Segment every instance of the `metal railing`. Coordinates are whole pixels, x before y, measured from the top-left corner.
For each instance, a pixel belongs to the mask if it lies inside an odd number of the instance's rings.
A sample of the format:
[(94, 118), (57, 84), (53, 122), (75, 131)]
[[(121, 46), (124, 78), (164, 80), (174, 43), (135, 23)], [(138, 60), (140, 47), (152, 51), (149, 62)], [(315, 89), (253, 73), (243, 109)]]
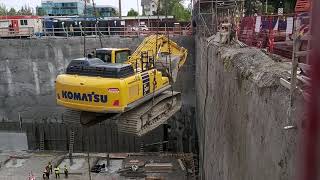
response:
[(40, 32), (35, 32), (34, 28), (24, 28), (14, 29), (4, 28), (0, 28), (0, 38), (4, 38), (27, 37), (66, 37), (83, 36), (94, 37), (103, 36), (101, 37), (110, 36), (121, 36), (125, 37), (146, 36), (157, 33), (160, 34), (168, 34), (172, 36), (178, 35), (183, 36), (192, 35), (191, 27), (150, 27), (142, 29), (131, 27), (96, 27), (98, 26), (92, 27), (65, 27), (63, 26), (59, 28), (53, 27), (46, 27)]
[(19, 28), (0, 28), (0, 37), (3, 38), (20, 37), (20, 38), (25, 37), (30, 37), (34, 35), (34, 28), (32, 27), (21, 27)]
[(132, 27), (62, 27), (60, 28), (46, 28), (45, 27), (43, 36), (63, 36), (67, 37), (72, 36), (100, 36), (98, 35), (105, 36), (110, 36), (114, 35), (119, 36), (137, 36), (153, 34), (157, 33), (162, 34), (166, 34), (168, 31), (170, 35), (189, 35), (191, 31), (190, 28), (186, 27), (151, 27), (147, 29), (138, 29), (136, 30)]

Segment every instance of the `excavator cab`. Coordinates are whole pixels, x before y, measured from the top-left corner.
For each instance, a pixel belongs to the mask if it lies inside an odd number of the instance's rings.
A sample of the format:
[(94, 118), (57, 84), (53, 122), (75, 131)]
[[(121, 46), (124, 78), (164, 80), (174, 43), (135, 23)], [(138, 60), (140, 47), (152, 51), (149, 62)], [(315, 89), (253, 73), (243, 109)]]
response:
[(125, 63), (129, 58), (131, 54), (131, 53), (130, 49), (126, 48), (100, 48), (95, 50), (95, 57), (98, 58), (107, 63)]

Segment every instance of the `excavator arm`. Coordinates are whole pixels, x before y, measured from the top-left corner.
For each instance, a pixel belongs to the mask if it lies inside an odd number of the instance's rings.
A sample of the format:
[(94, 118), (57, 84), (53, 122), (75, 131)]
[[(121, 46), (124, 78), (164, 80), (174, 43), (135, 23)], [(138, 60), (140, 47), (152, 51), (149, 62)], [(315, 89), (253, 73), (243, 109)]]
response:
[[(166, 68), (168, 71), (167, 73), (175, 72), (177, 73), (184, 64), (186, 60), (188, 54), (186, 49), (180, 46), (176, 43), (169, 39), (164, 35), (151, 35), (144, 39), (144, 40), (132, 54), (130, 57), (125, 63), (131, 64), (134, 68), (139, 70), (143, 67), (141, 60), (144, 54), (148, 53), (147, 54), (148, 57), (152, 57), (155, 61), (156, 67), (159, 70), (164, 71)], [(175, 78), (174, 81), (175, 83)]]

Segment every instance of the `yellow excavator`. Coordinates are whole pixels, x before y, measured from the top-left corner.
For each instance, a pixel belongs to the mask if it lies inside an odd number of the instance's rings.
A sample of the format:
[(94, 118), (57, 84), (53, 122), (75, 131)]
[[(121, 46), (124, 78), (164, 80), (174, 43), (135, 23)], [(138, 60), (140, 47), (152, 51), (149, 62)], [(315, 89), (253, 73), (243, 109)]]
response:
[(56, 96), (57, 104), (65, 107), (69, 110), (64, 114), (64, 121), (69, 122), (79, 122), (83, 125), (89, 126), (108, 119), (115, 120), (120, 131), (122, 132), (135, 134), (140, 136), (154, 129), (166, 121), (181, 108), (181, 102), (180, 93), (172, 90), (172, 85), (176, 80), (178, 71), (186, 61), (188, 51), (163, 35), (152, 35), (144, 39), (144, 40), (132, 54), (128, 48), (104, 48), (96, 49), (89, 57), (75, 59), (71, 61), (67, 67), (65, 74), (58, 75), (56, 79)]

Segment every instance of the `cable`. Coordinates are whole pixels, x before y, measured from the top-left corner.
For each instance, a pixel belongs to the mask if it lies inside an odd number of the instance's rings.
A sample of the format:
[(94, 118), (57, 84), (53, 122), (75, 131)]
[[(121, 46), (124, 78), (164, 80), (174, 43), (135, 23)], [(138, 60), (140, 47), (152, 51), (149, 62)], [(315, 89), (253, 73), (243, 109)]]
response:
[(101, 34), (98, 23), (97, 13), (94, 0), (92, 0), (93, 5), (93, 9), (96, 23), (96, 26), (99, 33), (99, 39), (101, 48), (103, 48), (102, 38), (100, 37), (102, 37)]
[[(165, 0), (166, 11), (165, 14), (166, 21), (165, 26), (166, 30), (168, 47), (169, 61), (170, 65), (169, 63), (169, 70), (172, 82), (173, 82), (172, 72), (171, 61), (172, 63), (171, 54), (170, 41), (170, 37), (168, 29), (168, 15), (167, 0)], [(173, 86), (171, 83), (171, 90), (172, 98), (173, 96)], [(172, 99), (171, 106), (173, 106), (173, 98)], [(166, 57), (166, 62), (167, 60), (167, 55)]]
[(86, 56), (86, 32), (85, 34), (86, 28), (86, 20), (87, 6), (87, 1), (85, 0), (84, 16), (84, 38), (83, 43), (84, 41), (84, 45), (83, 54), (85, 58)]
[(157, 14), (158, 15), (157, 22), (158, 20), (157, 25), (156, 36), (155, 51), (155, 56), (153, 60), (153, 64), (154, 72), (153, 70), (154, 75), (153, 88), (153, 95), (152, 106), (153, 108), (154, 102), (155, 91), (156, 85), (156, 80), (155, 61), (157, 57), (158, 49), (158, 37), (159, 21), (159, 11), (160, 5), (159, 7), (160, 1), (160, 0), (159, 1), (158, 3)]

